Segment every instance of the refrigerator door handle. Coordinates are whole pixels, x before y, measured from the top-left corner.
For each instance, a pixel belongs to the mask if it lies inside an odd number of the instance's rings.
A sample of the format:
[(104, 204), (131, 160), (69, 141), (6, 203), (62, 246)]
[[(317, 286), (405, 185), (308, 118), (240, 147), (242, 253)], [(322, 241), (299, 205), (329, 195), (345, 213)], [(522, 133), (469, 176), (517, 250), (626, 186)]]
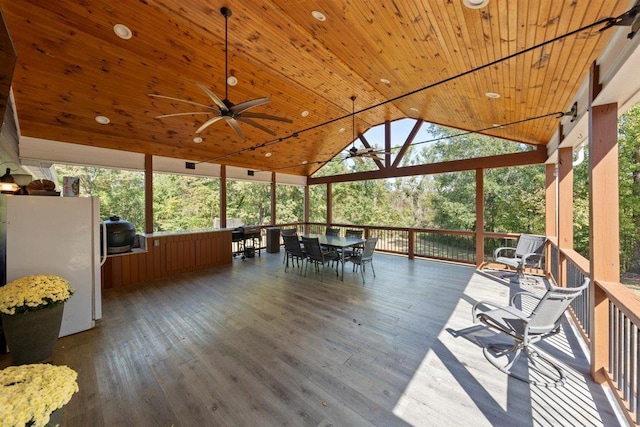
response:
[(107, 229), (106, 225), (103, 220), (99, 222), (102, 236), (101, 235), (102, 249), (101, 253), (100, 266), (102, 266), (106, 262), (107, 256)]

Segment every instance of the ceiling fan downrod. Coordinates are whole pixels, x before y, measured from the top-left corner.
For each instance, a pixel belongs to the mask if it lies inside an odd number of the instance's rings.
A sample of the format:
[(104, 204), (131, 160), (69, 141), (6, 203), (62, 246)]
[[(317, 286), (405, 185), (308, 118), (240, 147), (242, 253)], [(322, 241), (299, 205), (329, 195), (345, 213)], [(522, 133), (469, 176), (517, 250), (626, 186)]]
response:
[(228, 18), (232, 16), (232, 13), (230, 9), (226, 7), (222, 7), (220, 10), (221, 14), (225, 17), (225, 49), (224, 47), (225, 54), (225, 101), (229, 100), (228, 95)]

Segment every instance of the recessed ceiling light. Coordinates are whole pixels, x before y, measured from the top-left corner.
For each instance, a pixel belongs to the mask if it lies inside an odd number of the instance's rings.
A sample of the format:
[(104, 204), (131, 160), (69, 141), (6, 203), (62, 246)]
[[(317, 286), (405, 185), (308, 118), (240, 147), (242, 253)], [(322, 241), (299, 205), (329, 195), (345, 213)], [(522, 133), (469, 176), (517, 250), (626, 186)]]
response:
[(95, 117), (96, 122), (105, 125), (110, 123), (110, 119), (108, 117), (99, 115)]
[(301, 164), (305, 165), (309, 162), (306, 160), (305, 160), (301, 162), (303, 163)]
[(473, 9), (477, 9), (482, 8), (488, 5), (489, 1), (490, 0), (463, 0), (463, 4), (467, 7)]
[(309, 115), (309, 111), (306, 111), (306, 110), (302, 112), (301, 115), (303, 117), (307, 117)]
[(322, 12), (313, 10), (315, 11), (313, 11), (311, 12), (312, 16), (317, 20), (322, 22), (326, 21), (327, 18), (326, 17)]
[(113, 28), (114, 33), (119, 37), (125, 40), (129, 40), (132, 36), (132, 32), (126, 25), (122, 24), (115, 24)]
[(346, 130), (346, 128), (342, 127), (344, 128), (340, 128), (339, 131), (341, 133), (345, 132)]
[(198, 136), (199, 137), (194, 137), (193, 140), (194, 143), (200, 143), (204, 140), (202, 138)]
[(493, 99), (497, 99), (501, 97), (502, 96), (498, 93), (492, 92), (488, 92), (484, 94), (489, 98)]
[(414, 112), (418, 112), (419, 111), (418, 108), (414, 107), (411, 107), (410, 110)]
[(265, 157), (269, 158), (270, 156), (271, 158), (272, 154), (271, 152), (267, 152), (266, 154), (265, 152)]
[(227, 79), (227, 83), (231, 86), (235, 86), (238, 82), (238, 79), (234, 76), (229, 76)]
[(390, 84), (390, 80), (389, 80), (385, 78), (381, 78), (380, 81), (381, 82), (384, 84)]

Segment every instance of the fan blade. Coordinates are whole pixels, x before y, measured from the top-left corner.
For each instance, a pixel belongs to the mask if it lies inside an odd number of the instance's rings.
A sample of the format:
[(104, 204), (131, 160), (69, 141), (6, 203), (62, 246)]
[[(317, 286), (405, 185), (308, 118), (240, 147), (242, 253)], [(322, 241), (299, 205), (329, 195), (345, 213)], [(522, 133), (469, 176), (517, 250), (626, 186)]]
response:
[(228, 111), (228, 109), (224, 102), (217, 97), (212, 91), (202, 84), (200, 83), (196, 83), (197, 86), (207, 94), (220, 109), (220, 110), (224, 112)]
[(244, 116), (239, 116), (235, 118), (237, 120), (252, 126), (261, 130), (273, 136), (277, 135), (277, 134), (264, 126), (254, 121), (249, 119)]
[(354, 158), (360, 163), (364, 163), (364, 160), (360, 157), (359, 156)]
[(289, 119), (275, 116), (262, 113), (256, 113), (249, 112), (245, 113), (242, 113), (242, 117), (247, 118), (255, 118), (271, 120), (279, 121), (289, 123), (293, 123), (293, 121)]
[(230, 110), (235, 116), (251, 108), (271, 102), (270, 99), (265, 97), (266, 98), (260, 98), (243, 102), (233, 106)]
[(196, 131), (196, 133), (199, 133), (212, 124), (218, 121), (224, 117), (225, 116), (216, 116), (218, 117), (214, 117), (208, 120), (199, 127)]
[(239, 137), (244, 140), (246, 138), (245, 137), (237, 121), (233, 117), (225, 116), (223, 117), (226, 121), (232, 128), (238, 136)]
[(211, 106), (183, 99), (172, 97), (162, 95), (154, 94), (147, 94), (148, 96), (158, 98), (166, 99), (190, 104), (213, 110), (216, 111)]
[(191, 115), (202, 115), (202, 114), (206, 115), (210, 115), (213, 113), (209, 112), (185, 112), (181, 113), (176, 113), (160, 115), (159, 115), (154, 118), (163, 118), (176, 116)]

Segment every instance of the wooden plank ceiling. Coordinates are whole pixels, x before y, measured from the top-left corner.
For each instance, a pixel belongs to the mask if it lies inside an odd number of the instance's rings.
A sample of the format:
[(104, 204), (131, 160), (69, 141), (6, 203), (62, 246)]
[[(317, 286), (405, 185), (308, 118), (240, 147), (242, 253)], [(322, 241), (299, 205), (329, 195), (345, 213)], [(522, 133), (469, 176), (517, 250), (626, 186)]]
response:
[[(434, 84), (516, 53), (604, 18), (620, 15), (629, 7), (629, 1), (493, 0), (484, 8), (470, 10), (459, 0), (418, 1), (354, 0), (225, 0), (125, 0), (119, 1), (77, 0), (0, 0), (18, 56), (13, 87), (21, 135), (199, 161), (208, 161), (260, 170), (277, 170), (298, 175), (309, 175), (351, 143), (351, 95), (356, 95), (356, 121), (357, 133), (388, 120), (411, 117), (467, 130), (476, 130), (569, 109), (571, 101), (587, 70), (614, 31), (599, 32), (599, 26), (442, 84)], [(228, 21), (229, 73), (238, 79), (237, 85), (228, 87), (228, 98), (235, 103), (266, 96), (272, 101), (250, 111), (289, 118), (293, 124), (255, 119), (276, 133), (275, 137), (242, 122), (246, 140), (239, 139), (223, 119), (201, 133), (203, 143), (193, 143), (196, 129), (211, 116), (189, 115), (157, 119), (157, 115), (202, 110), (190, 104), (147, 96), (152, 93), (214, 105), (196, 83), (202, 83), (222, 99), (225, 93), (224, 18), (219, 9), (225, 5), (233, 12)], [(547, 143), (559, 123), (552, 117), (490, 130), (485, 133), (536, 145)], [(114, 24), (126, 24), (134, 34), (129, 40), (119, 39), (113, 31)], [(109, 116), (111, 124), (101, 125), (94, 120), (97, 115)], [(322, 11), (327, 20), (315, 20), (311, 11)], [(486, 97), (487, 91), (502, 95), (497, 100)]]

